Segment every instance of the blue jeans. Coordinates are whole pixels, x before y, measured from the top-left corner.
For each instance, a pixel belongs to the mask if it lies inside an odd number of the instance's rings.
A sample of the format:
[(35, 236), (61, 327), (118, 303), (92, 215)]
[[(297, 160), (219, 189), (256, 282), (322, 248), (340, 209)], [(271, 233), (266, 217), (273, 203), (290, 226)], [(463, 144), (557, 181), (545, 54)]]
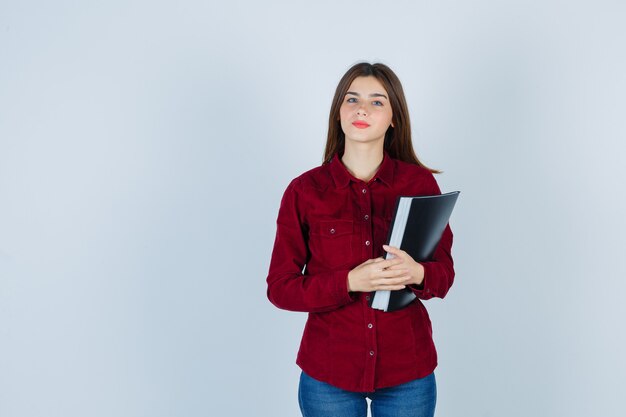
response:
[(366, 398), (371, 399), (371, 411), (372, 417), (433, 417), (436, 403), (436, 382), (434, 373), (419, 379), (395, 386), (376, 390), (369, 393), (347, 391), (317, 380), (301, 372), (298, 396), (300, 407), (303, 417), (367, 417), (367, 405)]

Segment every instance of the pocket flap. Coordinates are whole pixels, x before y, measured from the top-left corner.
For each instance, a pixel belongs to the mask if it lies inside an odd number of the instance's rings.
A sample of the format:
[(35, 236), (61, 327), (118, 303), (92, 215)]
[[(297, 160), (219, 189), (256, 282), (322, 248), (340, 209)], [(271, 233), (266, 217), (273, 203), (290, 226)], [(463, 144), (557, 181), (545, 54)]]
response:
[(315, 223), (311, 229), (311, 233), (314, 234), (331, 238), (348, 234), (352, 234), (353, 230), (353, 220), (324, 220)]

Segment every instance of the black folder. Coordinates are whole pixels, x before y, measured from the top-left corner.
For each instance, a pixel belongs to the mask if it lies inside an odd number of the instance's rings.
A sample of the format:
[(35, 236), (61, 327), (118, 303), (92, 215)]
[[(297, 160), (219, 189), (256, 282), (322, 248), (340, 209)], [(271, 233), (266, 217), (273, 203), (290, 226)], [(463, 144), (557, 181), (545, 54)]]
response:
[[(387, 245), (399, 247), (410, 254), (415, 261), (431, 261), (455, 205), (460, 191), (443, 194), (424, 196), (401, 196), (397, 199), (393, 221), (390, 226), (387, 241)], [(413, 301), (416, 297), (409, 287), (395, 291), (377, 291), (370, 298), (369, 304), (371, 308), (378, 296), (378, 304), (382, 299), (384, 307), (386, 297), (385, 293), (389, 293), (388, 308), (376, 307), (385, 311), (394, 311), (405, 307)], [(386, 257), (390, 256), (387, 252)]]

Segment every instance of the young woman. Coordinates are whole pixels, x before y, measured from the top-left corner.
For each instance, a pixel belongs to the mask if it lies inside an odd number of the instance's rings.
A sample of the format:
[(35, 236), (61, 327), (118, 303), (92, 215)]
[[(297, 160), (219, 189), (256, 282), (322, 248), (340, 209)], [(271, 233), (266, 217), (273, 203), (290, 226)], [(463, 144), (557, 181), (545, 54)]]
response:
[[(384, 245), (398, 196), (442, 194), (432, 173), (441, 173), (423, 165), (415, 155), (412, 145), (408, 110), (400, 81), (390, 68), (382, 64), (359, 63), (350, 68), (338, 84), (330, 111), (328, 134), (323, 164), (292, 180), (283, 195), (277, 219), (277, 231), (267, 279), (269, 300), (280, 309), (309, 312), (296, 362), (302, 370), (299, 388), (299, 404), (304, 417), (333, 416), (367, 416), (367, 398), (371, 398), (371, 409), (373, 417), (410, 416), (433, 416), (436, 402), (436, 385), (434, 373), (437, 359), (429, 316), (421, 300), (445, 296), (452, 284), (455, 273), (451, 253), (453, 234), (448, 224), (430, 262), (417, 262), (404, 251)], [(418, 297), (404, 309), (387, 312), (370, 308), (368, 301), (376, 290), (398, 290), (407, 287)], [(385, 251), (395, 255), (394, 259), (383, 260)]]

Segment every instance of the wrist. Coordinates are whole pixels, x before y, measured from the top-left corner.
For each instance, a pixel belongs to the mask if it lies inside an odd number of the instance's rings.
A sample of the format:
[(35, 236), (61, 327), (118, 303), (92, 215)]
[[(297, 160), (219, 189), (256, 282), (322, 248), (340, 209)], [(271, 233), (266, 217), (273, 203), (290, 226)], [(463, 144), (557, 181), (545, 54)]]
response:
[(352, 289), (350, 283), (350, 275), (352, 271), (349, 271), (346, 278), (347, 282), (347, 288), (348, 292), (352, 292)]
[(425, 270), (423, 266), (420, 263), (416, 262), (416, 271), (412, 278), (411, 283), (412, 284), (418, 286), (422, 286), (424, 280)]

